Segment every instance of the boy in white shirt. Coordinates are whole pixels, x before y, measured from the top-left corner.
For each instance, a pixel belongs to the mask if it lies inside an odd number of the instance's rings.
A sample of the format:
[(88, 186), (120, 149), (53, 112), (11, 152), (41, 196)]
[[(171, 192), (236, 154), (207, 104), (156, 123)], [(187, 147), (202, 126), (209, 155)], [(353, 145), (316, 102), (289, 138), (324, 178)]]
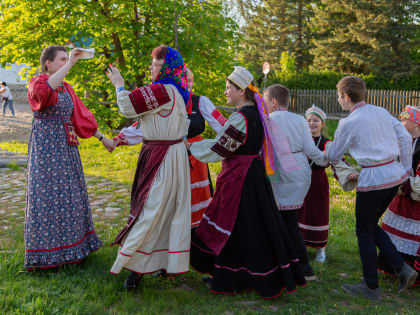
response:
[(293, 243), (300, 262), (304, 271), (305, 279), (308, 281), (316, 279), (308, 257), (306, 246), (298, 225), (298, 210), (302, 208), (304, 199), (308, 191), (311, 181), (311, 170), (308, 161), (308, 157), (317, 163), (326, 166), (330, 164), (325, 158), (323, 153), (317, 148), (311, 136), (308, 124), (304, 118), (296, 114), (287, 111), (289, 103), (289, 92), (287, 88), (279, 84), (275, 84), (265, 89), (264, 96), (264, 100), (268, 107), (272, 124), (281, 128), (287, 137), (293, 156), (300, 168), (291, 172), (285, 172), (281, 169), (269, 176), (278, 208), (285, 222), (290, 237)]
[(343, 109), (350, 111), (350, 115), (340, 121), (334, 136), (334, 141), (326, 153), (326, 157), (334, 164), (338, 163), (345, 152), (349, 152), (362, 168), (358, 182), (356, 198), (356, 232), (362, 265), (364, 279), (362, 283), (353, 285), (345, 284), (341, 287), (351, 294), (365, 297), (374, 300), (380, 300), (380, 290), (378, 284), (376, 245), (385, 255), (386, 259), (400, 277), (399, 282), (399, 292), (411, 286), (417, 277), (417, 273), (405, 263), (388, 236), (377, 223), (396, 194), (400, 185), (411, 173), (412, 156), (411, 137), (400, 122), (389, 114), (386, 109), (365, 103), (366, 87), (363, 80), (355, 76), (346, 76), (337, 83), (338, 101)]
[(6, 83), (4, 81), (0, 83), (1, 88), (0, 89), (0, 93), (3, 97), (3, 102), (2, 106), (3, 110), (2, 111), (3, 115), (5, 115), (5, 112), (8, 105), (13, 117), (15, 116), (13, 105), (13, 98), (9, 88)]

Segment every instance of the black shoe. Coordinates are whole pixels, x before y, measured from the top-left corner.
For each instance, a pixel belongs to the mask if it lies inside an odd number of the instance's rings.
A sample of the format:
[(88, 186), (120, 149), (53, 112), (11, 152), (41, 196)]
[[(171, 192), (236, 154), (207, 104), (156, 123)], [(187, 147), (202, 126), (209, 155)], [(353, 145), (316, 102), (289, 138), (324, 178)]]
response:
[(364, 297), (373, 300), (379, 301), (381, 298), (381, 293), (380, 288), (372, 289), (369, 288), (365, 283), (366, 282), (361, 282), (363, 283), (353, 285), (347, 284), (342, 285), (342, 289), (347, 292), (351, 294), (351, 295)]
[(417, 276), (417, 272), (407, 264), (405, 263), (404, 263), (400, 272), (399, 277), (398, 292), (400, 293), (406, 289), (411, 287), (415, 283)]
[(152, 275), (153, 278), (164, 277), (168, 276), (167, 275), (167, 271), (164, 269), (162, 269), (158, 271)]
[(210, 287), (211, 287), (213, 283), (213, 278), (209, 276), (202, 277), (201, 281), (205, 283)]
[(308, 266), (304, 267), (304, 276), (306, 281), (312, 281), (317, 279), (311, 266), (310, 265), (306, 265)]
[(139, 286), (142, 275), (138, 275), (137, 273), (131, 272), (127, 278), (125, 280), (123, 287), (125, 290), (130, 291), (134, 290)]

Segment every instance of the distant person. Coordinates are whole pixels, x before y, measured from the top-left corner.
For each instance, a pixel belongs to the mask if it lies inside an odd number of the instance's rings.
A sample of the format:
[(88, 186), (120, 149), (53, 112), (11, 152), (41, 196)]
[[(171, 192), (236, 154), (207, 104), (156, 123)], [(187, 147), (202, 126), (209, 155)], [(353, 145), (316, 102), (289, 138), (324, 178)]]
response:
[(4, 81), (0, 83), (1, 88), (0, 89), (0, 94), (2, 95), (3, 99), (2, 107), (3, 109), (2, 113), (5, 115), (6, 109), (8, 105), (13, 117), (15, 117), (14, 109), (13, 104), (13, 97), (8, 86), (7, 85)]

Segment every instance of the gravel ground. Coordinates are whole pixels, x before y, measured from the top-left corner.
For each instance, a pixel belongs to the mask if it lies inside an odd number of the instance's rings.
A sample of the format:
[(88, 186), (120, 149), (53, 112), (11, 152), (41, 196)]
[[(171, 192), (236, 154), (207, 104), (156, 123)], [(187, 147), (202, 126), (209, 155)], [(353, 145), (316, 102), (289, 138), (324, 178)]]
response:
[(5, 114), (7, 115), (2, 115), (2, 110), (0, 113), (0, 142), (5, 141), (17, 141), (27, 143), (28, 141), (31, 130), (32, 119), (33, 115), (28, 103), (15, 103), (14, 106), (15, 113), (15, 117), (12, 117), (8, 107)]

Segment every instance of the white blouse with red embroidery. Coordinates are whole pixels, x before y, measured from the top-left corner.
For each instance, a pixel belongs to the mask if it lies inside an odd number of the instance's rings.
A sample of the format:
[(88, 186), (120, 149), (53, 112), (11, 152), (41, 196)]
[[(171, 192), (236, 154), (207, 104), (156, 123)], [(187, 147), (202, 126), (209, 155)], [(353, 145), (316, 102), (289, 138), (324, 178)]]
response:
[[(209, 98), (204, 96), (200, 96), (199, 108), (201, 113), (203, 117), (217, 134), (218, 134), (227, 120), (216, 108)], [(141, 127), (138, 122), (136, 122), (128, 127), (122, 129), (118, 135), (113, 139), (117, 142), (117, 146), (124, 145), (136, 145), (143, 142), (143, 133)]]

